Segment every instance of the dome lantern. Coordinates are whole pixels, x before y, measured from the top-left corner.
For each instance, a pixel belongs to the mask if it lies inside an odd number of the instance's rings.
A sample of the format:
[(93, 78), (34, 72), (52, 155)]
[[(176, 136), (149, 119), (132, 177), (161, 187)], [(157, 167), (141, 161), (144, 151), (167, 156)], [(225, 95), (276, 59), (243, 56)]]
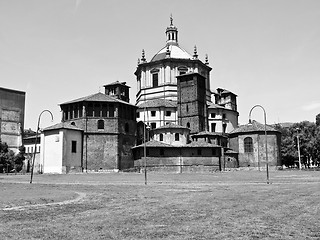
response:
[(167, 27), (166, 31), (167, 41), (166, 41), (168, 45), (173, 44), (179, 45), (178, 44), (178, 32), (177, 28), (173, 25), (173, 18), (171, 14), (170, 19), (170, 25), (171, 26)]

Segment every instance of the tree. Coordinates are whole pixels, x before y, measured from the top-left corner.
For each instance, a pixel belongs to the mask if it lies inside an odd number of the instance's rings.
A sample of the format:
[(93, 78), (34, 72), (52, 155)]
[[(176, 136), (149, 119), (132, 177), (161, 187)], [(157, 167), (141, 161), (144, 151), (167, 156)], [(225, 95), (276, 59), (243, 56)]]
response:
[(320, 113), (316, 115), (316, 126), (319, 127), (320, 125)]
[(320, 151), (320, 126), (316, 126), (316, 124), (306, 121), (301, 122), (293, 124), (289, 127), (281, 127), (281, 125), (276, 125), (275, 128), (281, 132), (281, 151), (282, 161), (285, 166), (289, 167), (295, 165), (295, 161), (299, 158), (298, 153), (298, 144), (297, 140), (299, 139), (300, 152), (302, 163), (305, 167), (309, 167), (311, 163), (318, 158)]
[(0, 173), (7, 172), (7, 173), (12, 171), (15, 170), (16, 172), (20, 172), (21, 171), (23, 166), (23, 162), (25, 158), (24, 156), (25, 152), (25, 149), (22, 145), (19, 149), (19, 152), (16, 156), (12, 150), (9, 150), (7, 143), (2, 143), (0, 139)]

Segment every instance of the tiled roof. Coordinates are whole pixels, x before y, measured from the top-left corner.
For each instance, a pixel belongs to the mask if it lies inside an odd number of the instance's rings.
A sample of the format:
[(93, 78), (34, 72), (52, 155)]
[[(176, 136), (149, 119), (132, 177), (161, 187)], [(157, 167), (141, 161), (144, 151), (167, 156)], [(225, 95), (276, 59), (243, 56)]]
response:
[(230, 149), (225, 152), (227, 154), (237, 154), (239, 153), (233, 150)]
[(198, 137), (199, 136), (227, 136), (227, 135), (226, 133), (212, 132), (207, 131), (203, 131), (201, 132), (200, 132), (196, 134), (192, 135), (192, 137), (194, 136)]
[(204, 141), (192, 141), (192, 142), (183, 146), (184, 147), (221, 147), (221, 146), (214, 144), (209, 143)]
[(217, 104), (211, 103), (208, 107), (208, 108), (213, 109), (219, 108), (220, 109), (226, 109), (226, 108), (222, 106)]
[[(202, 141), (195, 141), (188, 144), (186, 144), (182, 146), (176, 146), (164, 143), (159, 141), (154, 140), (150, 140), (152, 141), (146, 142), (146, 147), (161, 147), (180, 148), (184, 148), (188, 147), (192, 148), (201, 147), (221, 147), (221, 146), (209, 143)], [(144, 147), (144, 144), (142, 144), (140, 145), (132, 147), (134, 148)]]
[(153, 130), (162, 129), (173, 129), (171, 128), (178, 129), (189, 129), (189, 128), (174, 124), (174, 123), (171, 122), (163, 126), (161, 126)]
[[(169, 144), (164, 143), (159, 141), (153, 140), (146, 142), (146, 147), (175, 147)], [(132, 148), (144, 147), (144, 144), (139, 144), (141, 145), (135, 146)]]
[(117, 81), (109, 84), (104, 85), (105, 88), (105, 86), (116, 85), (121, 85), (131, 88), (125, 84), (127, 83), (125, 82), (121, 82)]
[[(260, 132), (265, 131), (265, 125), (258, 122), (254, 120), (252, 122), (245, 125), (242, 125), (230, 132), (230, 135), (235, 134), (241, 133), (254, 132)], [(279, 132), (276, 129), (268, 125), (266, 125), (266, 130), (270, 132), (270, 131), (275, 132)]]
[(81, 102), (117, 102), (129, 105), (133, 105), (129, 103), (118, 99), (105, 94), (100, 92), (84, 97), (80, 98), (70, 101), (61, 104), (59, 105), (64, 105), (72, 103)]
[(57, 124), (56, 124), (43, 129), (43, 131), (53, 130), (60, 129), (69, 129), (74, 130), (83, 131), (82, 129), (70, 124), (71, 123), (62, 122)]
[(139, 105), (138, 104), (138, 108), (150, 108), (163, 107), (167, 107), (176, 108), (177, 106), (177, 102), (169, 100), (159, 99), (155, 99), (153, 100), (149, 100)]

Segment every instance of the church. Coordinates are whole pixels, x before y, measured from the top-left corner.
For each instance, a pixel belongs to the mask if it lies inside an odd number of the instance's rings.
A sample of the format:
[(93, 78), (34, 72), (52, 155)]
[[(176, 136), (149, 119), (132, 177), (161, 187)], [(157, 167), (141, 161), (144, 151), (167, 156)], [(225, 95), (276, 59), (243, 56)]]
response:
[[(134, 74), (136, 78), (138, 92), (136, 96), (135, 104), (130, 104), (129, 97), (129, 86), (124, 82), (115, 82), (105, 85), (105, 92), (94, 94), (60, 104), (62, 115), (62, 123), (44, 130), (42, 138), (41, 148), (44, 152), (50, 148), (46, 140), (46, 135), (58, 134), (63, 128), (73, 133), (78, 139), (67, 138), (60, 147), (79, 153), (73, 155), (67, 154), (61, 155), (63, 159), (59, 163), (59, 172), (82, 171), (111, 171), (126, 170), (136, 171), (146, 165), (148, 169), (178, 172), (187, 171), (211, 171), (222, 170), (226, 168), (251, 167), (256, 168), (265, 166), (266, 161), (263, 157), (263, 131), (258, 123), (248, 126), (238, 126), (237, 94), (222, 88), (211, 91), (210, 73), (211, 69), (207, 54), (203, 62), (199, 57), (195, 46), (192, 55), (181, 47), (178, 40), (178, 29), (174, 24), (171, 16), (169, 25), (166, 29), (165, 34), (166, 41), (163, 47), (148, 61), (143, 50)], [(279, 132), (268, 126), (268, 136), (269, 148), (273, 150), (270, 159), (270, 165), (276, 166), (280, 164), (280, 143)], [(71, 145), (77, 143), (81, 144), (79, 150)], [(71, 156), (75, 157), (71, 160), (67, 160)], [(42, 158), (44, 166), (46, 159)], [(64, 145), (70, 145), (67, 149)]]

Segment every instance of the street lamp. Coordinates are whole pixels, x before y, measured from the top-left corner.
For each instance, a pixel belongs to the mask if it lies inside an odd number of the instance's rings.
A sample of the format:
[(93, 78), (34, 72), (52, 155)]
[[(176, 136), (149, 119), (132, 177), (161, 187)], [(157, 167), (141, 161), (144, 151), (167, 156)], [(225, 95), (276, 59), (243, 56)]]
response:
[(268, 155), (267, 140), (266, 119), (266, 112), (264, 108), (260, 105), (256, 105), (252, 107), (249, 113), (249, 123), (251, 123), (251, 113), (254, 108), (259, 107), (263, 110), (264, 114), (264, 124), (265, 140), (265, 148), (266, 162), (266, 166), (267, 180), (267, 184), (269, 184), (269, 172)]
[(302, 169), (301, 162), (300, 147), (299, 138), (299, 134), (300, 128), (296, 128), (297, 134), (297, 145), (298, 151), (299, 165), (299, 170), (301, 170)]
[(36, 148), (38, 135), (39, 128), (41, 115), (45, 112), (49, 112), (51, 116), (53, 122), (53, 114), (48, 110), (43, 110), (40, 114), (38, 118), (38, 122), (37, 127), (35, 140), (34, 147), (34, 151), (32, 165), (31, 176), (30, 183), (31, 185), (33, 177), (34, 165), (36, 152)]

